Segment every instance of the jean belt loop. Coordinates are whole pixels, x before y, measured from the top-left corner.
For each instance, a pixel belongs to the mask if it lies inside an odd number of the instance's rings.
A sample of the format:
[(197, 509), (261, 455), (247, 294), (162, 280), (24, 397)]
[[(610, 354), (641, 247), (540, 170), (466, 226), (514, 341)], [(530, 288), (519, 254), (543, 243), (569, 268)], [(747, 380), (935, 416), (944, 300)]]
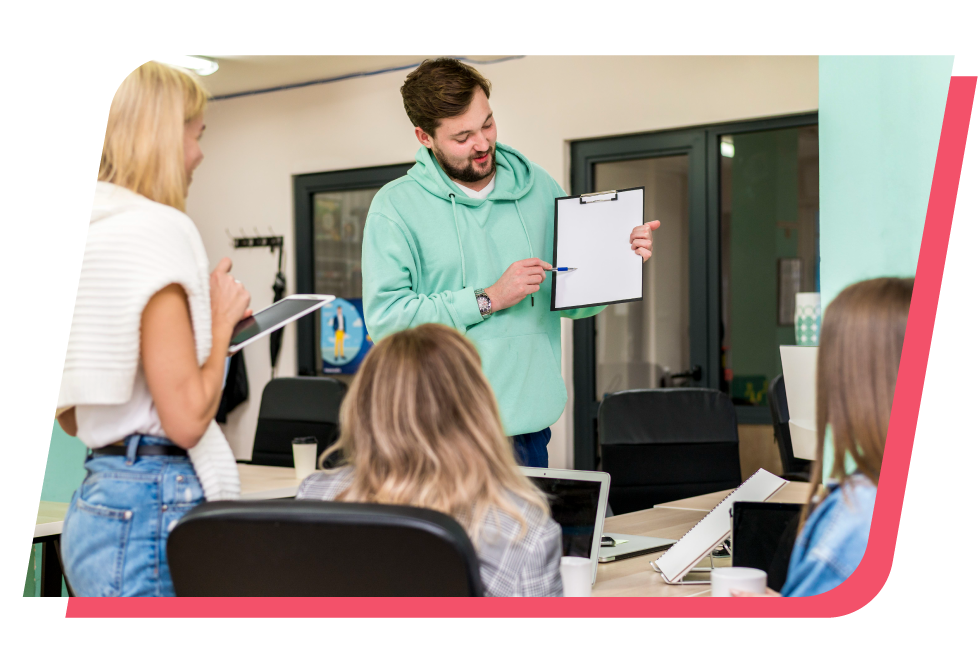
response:
[(137, 455), (137, 450), (142, 436), (139, 434), (129, 436), (126, 441), (126, 464), (131, 465), (136, 461)]

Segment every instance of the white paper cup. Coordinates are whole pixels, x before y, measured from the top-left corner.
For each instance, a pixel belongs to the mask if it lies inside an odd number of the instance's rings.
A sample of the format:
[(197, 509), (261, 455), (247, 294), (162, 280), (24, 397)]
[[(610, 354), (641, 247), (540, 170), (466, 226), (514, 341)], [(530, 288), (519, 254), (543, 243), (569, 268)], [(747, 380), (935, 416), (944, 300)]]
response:
[(561, 558), (560, 569), (565, 597), (591, 597), (592, 583), (592, 567), (590, 559), (579, 557), (565, 556)]
[(731, 590), (746, 591), (761, 594), (765, 594), (767, 583), (767, 574), (763, 571), (748, 567), (725, 567), (713, 569), (710, 574), (711, 584), (711, 597), (731, 597)]
[(296, 478), (301, 480), (304, 479), (316, 470), (317, 445), (315, 442), (308, 444), (292, 444), (294, 463)]

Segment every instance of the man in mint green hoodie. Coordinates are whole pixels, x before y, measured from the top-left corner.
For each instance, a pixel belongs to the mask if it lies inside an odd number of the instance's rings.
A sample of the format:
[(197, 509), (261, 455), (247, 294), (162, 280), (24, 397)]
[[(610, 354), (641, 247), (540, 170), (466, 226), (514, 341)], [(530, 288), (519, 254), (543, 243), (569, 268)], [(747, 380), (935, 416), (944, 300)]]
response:
[[(553, 251), (555, 198), (568, 196), (551, 176), (515, 150), (496, 141), (496, 127), (489, 104), (490, 84), (477, 70), (451, 58), (427, 61), (409, 75), (401, 90), (406, 110), (421, 144), (409, 173), (380, 189), (371, 204), (363, 238), (363, 303), (368, 331), (376, 341), (396, 331), (431, 322), (449, 325), (464, 333), (478, 348), (485, 374), (495, 392), (505, 433), (512, 437), (519, 464), (546, 468), (550, 428), (562, 413), (568, 397), (561, 374), (560, 316), (574, 318), (595, 316), (603, 306), (552, 313), (548, 261)], [(630, 237), (634, 252), (647, 260), (650, 256), (652, 230), (660, 225), (656, 220), (634, 230)]]

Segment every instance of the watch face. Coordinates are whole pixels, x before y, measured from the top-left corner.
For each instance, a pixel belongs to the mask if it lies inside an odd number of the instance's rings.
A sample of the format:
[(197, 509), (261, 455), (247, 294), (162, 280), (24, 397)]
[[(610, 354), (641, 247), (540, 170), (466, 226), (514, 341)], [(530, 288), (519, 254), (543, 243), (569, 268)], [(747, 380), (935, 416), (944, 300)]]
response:
[(478, 295), (477, 298), (479, 308), (481, 315), (485, 316), (489, 314), (490, 308), (490, 303), (489, 298), (485, 295)]

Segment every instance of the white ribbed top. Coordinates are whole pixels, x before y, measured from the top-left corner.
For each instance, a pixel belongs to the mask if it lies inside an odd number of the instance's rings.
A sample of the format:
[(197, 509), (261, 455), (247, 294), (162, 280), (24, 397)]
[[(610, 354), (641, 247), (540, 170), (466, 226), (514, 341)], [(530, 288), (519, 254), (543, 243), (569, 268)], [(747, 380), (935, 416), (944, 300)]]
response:
[[(206, 252), (197, 228), (186, 214), (113, 184), (98, 181), (82, 267), (58, 403), (59, 408), (75, 406), (79, 424), (79, 437), (90, 449), (105, 446), (135, 432), (160, 435), (159, 418), (142, 375), (138, 373), (140, 358), (140, 323), (142, 312), (152, 295), (174, 282), (182, 286), (188, 299), (199, 365), (204, 363), (211, 351), (210, 273)], [(189, 452), (208, 499), (237, 497), (239, 482), (234, 458), (219, 428), (213, 421), (201, 442)]]

